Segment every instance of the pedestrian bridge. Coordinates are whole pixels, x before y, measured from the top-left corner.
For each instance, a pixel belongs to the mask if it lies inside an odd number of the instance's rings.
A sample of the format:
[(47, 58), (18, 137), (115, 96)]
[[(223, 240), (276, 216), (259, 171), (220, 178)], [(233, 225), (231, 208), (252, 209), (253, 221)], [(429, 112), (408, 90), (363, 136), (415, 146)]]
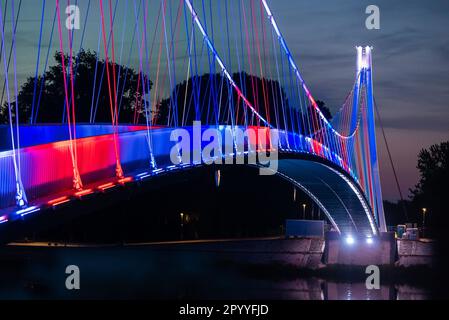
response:
[[(60, 1), (51, 2), (41, 1), (42, 13), (40, 21), (15, 7), (0, 6), (1, 49), (0, 64), (4, 95), (0, 116), (5, 125), (0, 128), (0, 234), (15, 223), (62, 205), (69, 206), (75, 202), (113, 188), (141, 181), (152, 183), (152, 177), (181, 171), (219, 161), (259, 166), (262, 172), (276, 174), (302, 190), (321, 208), (337, 232), (372, 237), (386, 230), (379, 173), (376, 139), (371, 47), (357, 47), (357, 67), (354, 81), (340, 108), (332, 117), (311, 93), (282, 34), (267, 0), (237, 1), (143, 0), (79, 2), (82, 30), (64, 30)], [(21, 55), (21, 21), (32, 21), (39, 32), (37, 39), (26, 39), (37, 49), (35, 75), (21, 84), (17, 76), (17, 65), (30, 61), (30, 55)], [(188, 148), (177, 146), (171, 137), (178, 132), (194, 137), (197, 122), (203, 123), (199, 134), (210, 137), (204, 141), (188, 143)], [(243, 136), (240, 148), (238, 130), (249, 133), (252, 129), (261, 134)], [(54, 45), (58, 48), (53, 64), (49, 57)], [(49, 12), (54, 23), (44, 23)]]

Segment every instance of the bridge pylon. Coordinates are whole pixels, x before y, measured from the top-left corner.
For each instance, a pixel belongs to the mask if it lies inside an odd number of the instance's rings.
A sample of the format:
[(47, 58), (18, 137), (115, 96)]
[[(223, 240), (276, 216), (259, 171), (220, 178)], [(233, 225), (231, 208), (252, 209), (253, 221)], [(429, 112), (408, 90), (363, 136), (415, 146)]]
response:
[[(368, 169), (372, 178), (373, 191), (372, 208), (380, 231), (385, 232), (387, 231), (383, 204), (379, 168), (377, 144), (376, 139), (375, 112), (375, 107), (373, 83), (373, 73), (372, 52), (373, 48), (369, 46), (357, 47), (357, 73), (358, 79), (355, 91), (359, 91), (362, 87), (364, 85), (366, 89), (366, 103), (367, 111), (368, 133), (367, 139), (369, 146), (370, 167)], [(354, 110), (358, 107), (358, 101), (354, 100), (357, 104), (354, 104)], [(358, 96), (358, 92), (355, 92), (353, 97)]]

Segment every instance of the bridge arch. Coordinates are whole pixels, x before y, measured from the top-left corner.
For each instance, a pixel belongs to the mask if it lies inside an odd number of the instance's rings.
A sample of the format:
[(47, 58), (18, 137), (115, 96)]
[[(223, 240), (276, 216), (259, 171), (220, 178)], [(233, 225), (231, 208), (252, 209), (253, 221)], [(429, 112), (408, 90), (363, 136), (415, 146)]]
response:
[(305, 193), (315, 202), (325, 214), (333, 226), (335, 230), (344, 235), (358, 234), (368, 237), (378, 235), (378, 229), (374, 221), (374, 217), (367, 201), (363, 193), (355, 182), (343, 171), (331, 163), (315, 157), (307, 155), (281, 155), (279, 161), (277, 175), (282, 178), (288, 181)]

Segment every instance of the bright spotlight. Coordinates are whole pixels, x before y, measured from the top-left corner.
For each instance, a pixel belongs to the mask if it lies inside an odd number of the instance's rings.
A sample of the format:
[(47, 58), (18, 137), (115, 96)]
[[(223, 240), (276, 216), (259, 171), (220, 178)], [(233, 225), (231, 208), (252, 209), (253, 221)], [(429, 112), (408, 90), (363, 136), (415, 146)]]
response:
[(374, 243), (374, 242), (373, 238), (369, 237), (366, 239), (366, 243), (370, 245)]
[(346, 242), (346, 244), (351, 245), (353, 245), (355, 243), (355, 239), (351, 236), (347, 236), (345, 240)]

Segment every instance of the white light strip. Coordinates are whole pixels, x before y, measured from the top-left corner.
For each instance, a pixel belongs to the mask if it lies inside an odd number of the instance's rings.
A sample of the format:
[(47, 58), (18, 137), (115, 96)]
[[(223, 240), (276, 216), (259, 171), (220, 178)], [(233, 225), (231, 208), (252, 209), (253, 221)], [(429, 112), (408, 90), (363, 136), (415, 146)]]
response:
[(365, 199), (354, 184), (342, 174), (336, 170), (330, 167), (326, 166), (328, 168), (334, 172), (342, 178), (350, 187), (356, 195), (358, 198), (362, 206), (369, 221), (373, 234), (376, 235), (378, 234), (377, 228), (373, 220), (369, 207), (366, 202)]
[(339, 234), (341, 234), (341, 232), (337, 224), (331, 215), (325, 207), (313, 193), (312, 193), (305, 187), (302, 184), (286, 175), (278, 171), (276, 171), (270, 168), (264, 168), (265, 170), (269, 170), (273, 171), (274, 174), (279, 176), (290, 182), (294, 185), (295, 185), (308, 195), (323, 211), (331, 223), (334, 228), (336, 229)]

